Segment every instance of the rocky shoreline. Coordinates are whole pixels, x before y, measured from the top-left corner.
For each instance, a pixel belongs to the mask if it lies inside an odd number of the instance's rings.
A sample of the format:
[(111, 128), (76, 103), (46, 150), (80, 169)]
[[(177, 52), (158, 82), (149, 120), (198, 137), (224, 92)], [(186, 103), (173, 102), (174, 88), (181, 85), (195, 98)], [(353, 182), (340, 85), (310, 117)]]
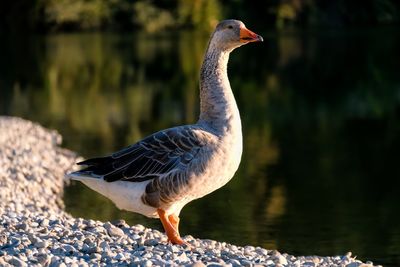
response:
[(64, 173), (72, 168), (78, 157), (75, 153), (59, 147), (62, 138), (57, 132), (43, 128), (39, 125), (23, 119), (11, 117), (0, 117), (0, 266), (203, 266), (333, 266), (362, 267), (373, 266), (372, 262), (362, 263), (350, 254), (330, 257), (310, 256), (293, 256), (273, 250), (250, 246), (241, 247), (213, 240), (202, 240), (187, 236), (183, 238), (192, 246), (190, 248), (168, 244), (164, 233), (140, 225), (130, 226), (123, 221), (105, 222), (76, 218), (65, 212), (62, 197), (65, 183)]

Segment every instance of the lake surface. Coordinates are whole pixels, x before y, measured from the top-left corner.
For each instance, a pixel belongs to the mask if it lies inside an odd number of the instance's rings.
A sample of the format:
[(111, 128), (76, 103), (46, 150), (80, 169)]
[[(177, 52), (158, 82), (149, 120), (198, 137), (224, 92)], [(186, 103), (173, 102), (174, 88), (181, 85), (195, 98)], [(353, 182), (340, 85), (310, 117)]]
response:
[[(181, 233), (245, 245), (249, 244), (299, 255), (342, 255), (351, 250), (360, 259), (390, 266), (400, 265), (400, 48), (400, 33), (393, 28), (320, 32), (261, 32), (267, 41), (262, 44), (251, 44), (237, 50), (231, 55), (229, 76), (242, 116), (244, 140), (244, 152), (240, 168), (231, 182), (221, 189), (186, 206), (181, 213)], [(86, 157), (105, 155), (130, 144), (155, 131), (172, 126), (195, 122), (198, 115), (198, 74), (208, 36), (200, 33), (179, 32), (157, 35), (140, 33), (110, 34), (105, 33), (67, 34), (44, 36), (1, 36), (0, 87), (0, 114), (18, 116), (36, 121), (47, 127), (57, 129), (64, 137), (64, 146)], [(66, 210), (76, 216), (105, 220), (125, 219), (129, 224), (142, 224), (162, 230), (159, 221), (119, 210), (109, 201), (78, 183), (74, 183), (65, 190)]]

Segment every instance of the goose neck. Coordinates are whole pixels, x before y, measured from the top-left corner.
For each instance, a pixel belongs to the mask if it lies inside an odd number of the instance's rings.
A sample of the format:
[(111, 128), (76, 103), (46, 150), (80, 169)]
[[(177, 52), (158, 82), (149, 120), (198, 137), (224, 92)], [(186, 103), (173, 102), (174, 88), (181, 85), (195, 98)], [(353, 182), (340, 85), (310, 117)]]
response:
[(239, 112), (236, 103), (234, 96), (231, 89), (227, 73), (227, 67), (230, 51), (223, 51), (209, 46), (205, 56), (201, 70), (200, 81), (200, 121), (206, 123), (213, 128), (219, 131), (224, 131), (233, 129), (241, 129)]

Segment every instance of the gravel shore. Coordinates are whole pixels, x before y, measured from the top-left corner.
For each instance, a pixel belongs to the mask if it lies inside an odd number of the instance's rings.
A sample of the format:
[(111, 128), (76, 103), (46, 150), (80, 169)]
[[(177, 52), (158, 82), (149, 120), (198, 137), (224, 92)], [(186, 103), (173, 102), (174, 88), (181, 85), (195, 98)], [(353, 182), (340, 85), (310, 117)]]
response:
[(72, 168), (77, 159), (76, 153), (60, 148), (61, 137), (57, 132), (46, 129), (37, 124), (18, 118), (0, 116), (0, 266), (183, 266), (334, 266), (361, 267), (374, 266), (371, 262), (363, 263), (353, 257), (350, 252), (346, 255), (329, 257), (309, 256), (293, 256), (273, 250), (250, 246), (241, 247), (217, 241), (197, 239), (190, 236), (183, 237), (191, 246), (190, 248), (168, 244), (164, 233), (140, 225), (130, 226), (123, 221), (105, 222), (76, 218), (65, 212), (62, 198), (64, 183), (64, 173)]

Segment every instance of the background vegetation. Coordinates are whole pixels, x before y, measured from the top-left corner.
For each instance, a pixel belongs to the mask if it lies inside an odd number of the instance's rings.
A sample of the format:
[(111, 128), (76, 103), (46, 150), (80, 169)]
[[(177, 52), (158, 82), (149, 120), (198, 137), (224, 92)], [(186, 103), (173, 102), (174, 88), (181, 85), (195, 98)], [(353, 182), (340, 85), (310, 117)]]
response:
[(114, 30), (124, 31), (140, 28), (151, 32), (158, 31), (168, 28), (193, 28), (208, 29), (218, 20), (222, 18), (239, 18), (253, 24), (261, 24), (266, 28), (282, 28), (290, 26), (311, 27), (329, 26), (334, 27), (357, 26), (362, 25), (366, 26), (399, 23), (400, 2), (395, 0), (339, 0), (335, 1), (315, 0), (275, 0), (251, 2), (243, 0), (160, 0), (156, 1), (146, 0), (16, 0), (12, 1), (3, 1), (0, 5), (0, 31), (28, 31), (43, 32), (89, 30)]

